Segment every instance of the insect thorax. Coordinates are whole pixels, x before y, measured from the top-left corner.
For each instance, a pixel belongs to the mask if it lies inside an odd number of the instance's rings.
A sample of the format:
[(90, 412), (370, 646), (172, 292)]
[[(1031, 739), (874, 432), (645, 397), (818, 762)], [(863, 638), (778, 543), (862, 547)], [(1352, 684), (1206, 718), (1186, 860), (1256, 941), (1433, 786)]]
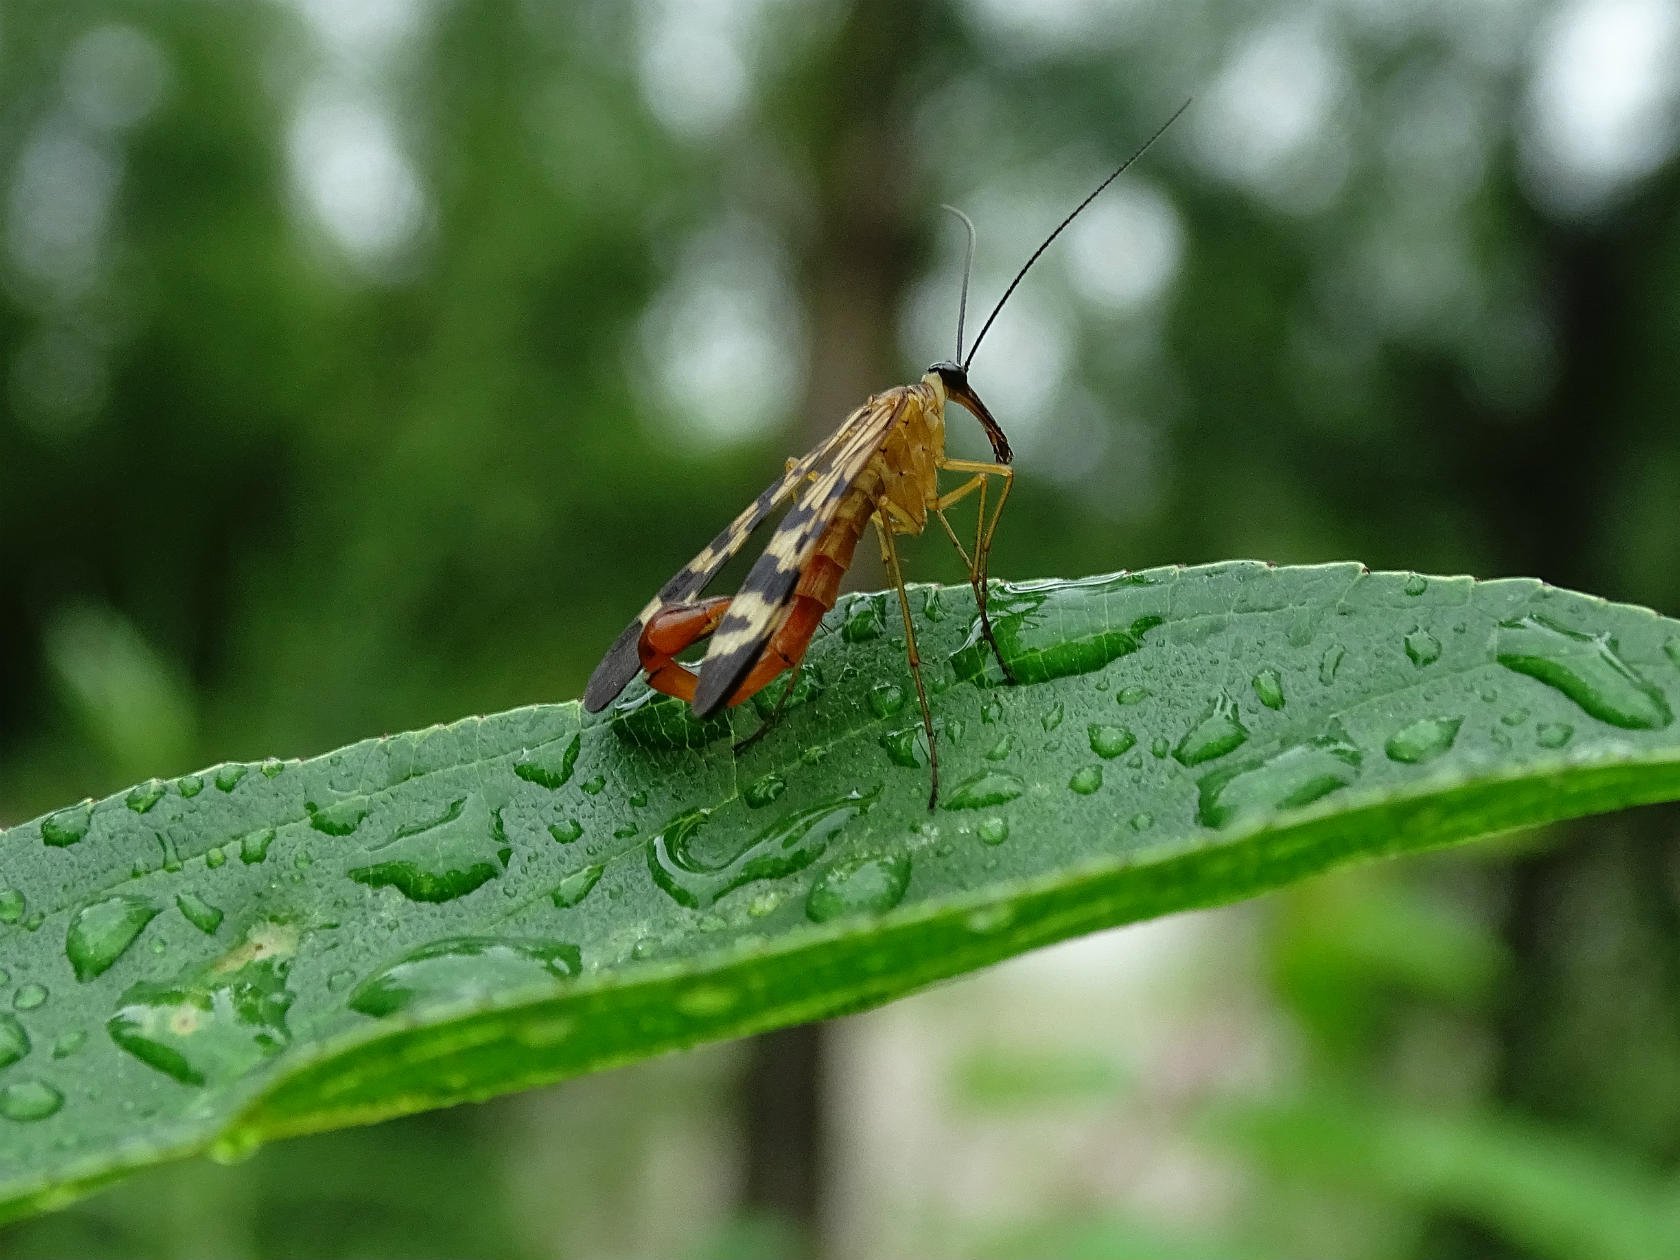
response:
[(892, 427), (871, 465), (880, 478), (879, 498), (892, 503), (918, 530), (925, 521), (928, 509), (938, 498), (938, 466), (944, 455), (945, 440), (944, 419), (945, 392), (936, 379), (925, 378), (916, 384), (897, 387), (903, 398)]

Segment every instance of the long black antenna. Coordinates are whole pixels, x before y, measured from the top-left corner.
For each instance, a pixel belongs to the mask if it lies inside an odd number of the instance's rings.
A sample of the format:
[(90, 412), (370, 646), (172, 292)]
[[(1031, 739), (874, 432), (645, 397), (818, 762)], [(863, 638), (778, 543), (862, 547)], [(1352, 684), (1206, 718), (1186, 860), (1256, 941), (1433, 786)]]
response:
[(941, 207), (956, 217), (966, 227), (967, 241), (961, 286), (957, 327), (955, 362), (961, 363), (963, 358), (964, 329), (967, 303), (976, 239), (976, 229), (971, 219), (957, 207), (946, 204)]
[(987, 318), (969, 351), (967, 359), (958, 358), (962, 367), (966, 370), (995, 319), (1024, 276), (1062, 231), (1103, 191), (1146, 152), (1193, 102), (1190, 97), (1143, 144), (1074, 208), (1036, 249), (1012, 280)]

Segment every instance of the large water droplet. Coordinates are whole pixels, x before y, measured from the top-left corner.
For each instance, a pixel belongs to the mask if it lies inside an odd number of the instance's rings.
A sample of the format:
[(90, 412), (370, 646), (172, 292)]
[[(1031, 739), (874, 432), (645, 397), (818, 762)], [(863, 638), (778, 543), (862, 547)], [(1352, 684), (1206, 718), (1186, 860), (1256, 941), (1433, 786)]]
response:
[(235, 1079), (286, 1047), (291, 1038), (284, 1019), (295, 998), (286, 983), (298, 936), (296, 929), (286, 924), (263, 924), (200, 980), (174, 985), (144, 983), (132, 986), (105, 1026), (113, 1041), (136, 1059), (182, 1083), (196, 1085)]
[(1663, 729), (1672, 722), (1672, 712), (1663, 693), (1618, 656), (1608, 635), (1594, 635), (1576, 631), (1535, 613), (1500, 624), (1496, 642), (1496, 659), (1507, 668), (1534, 678), (1560, 691), (1592, 717), (1624, 729)]
[(1236, 703), (1227, 693), (1221, 693), (1208, 706), (1172, 750), (1173, 758), (1186, 767), (1196, 766), (1225, 755), (1242, 745), (1249, 735), (1242, 724)]
[(1139, 703), (1151, 694), (1148, 688), (1140, 685), (1130, 685), (1117, 691), (1116, 700), (1119, 705), (1128, 706)]
[(14, 993), (13, 1002), (14, 1008), (20, 1011), (28, 1011), (40, 1008), (50, 997), (49, 991), (45, 985), (32, 981), (21, 984)]
[(361, 799), (352, 799), (319, 806), (312, 802), (306, 802), (305, 807), (311, 826), (320, 833), (336, 837), (344, 837), (353, 834), (368, 814), (369, 807), (366, 801)]
[(0, 886), (0, 924), (15, 924), (22, 919), (27, 908), (26, 898), (20, 890), (9, 886)]
[(1438, 638), (1425, 627), (1416, 626), (1403, 637), (1404, 651), (1414, 666), (1421, 667), (1434, 663), (1441, 655), (1442, 647)]
[(577, 819), (568, 819), (560, 822), (548, 824), (547, 831), (556, 842), (563, 844), (569, 844), (574, 842), (582, 836), (584, 830), (582, 825)]
[(509, 856), (507, 842), (490, 811), (479, 796), (457, 798), (437, 817), (397, 829), (390, 839), (369, 852), (379, 860), (347, 871), (350, 879), (370, 887), (393, 887), (414, 902), (441, 903), (468, 894), (500, 874)]
[[(1163, 623), (1163, 617), (1149, 614), (1118, 625), (1111, 597), (1129, 588), (1152, 583), (1139, 575), (1123, 575), (1072, 582), (1050, 581), (1019, 584), (993, 582), (988, 606), (998, 649), (1019, 682), (1033, 683), (1091, 672), (1139, 649), (1145, 633)], [(999, 683), (1004, 679), (976, 615), (965, 641), (950, 658), (958, 678), (977, 683)]]
[(604, 867), (599, 864), (592, 864), (575, 871), (563, 878), (550, 895), (554, 905), (560, 908), (569, 908), (578, 904), (592, 891), (604, 873)]
[(1462, 723), (1461, 717), (1426, 717), (1411, 723), (1393, 734), (1386, 743), (1385, 752), (1391, 760), (1407, 764), (1422, 764), (1437, 758), (1451, 748)]
[(431, 1006), (477, 1005), (493, 998), (529, 991), (555, 990), (578, 974), (584, 961), (576, 944), (540, 939), (505, 941), (487, 936), (464, 936), (446, 941), (435, 941), (367, 977), (349, 997), (348, 1007), (365, 1015), (381, 1016)]
[(124, 799), (128, 808), (137, 813), (143, 814), (150, 811), (165, 795), (167, 786), (161, 779), (153, 778), (132, 788)]
[(806, 914), (813, 922), (823, 923), (848, 915), (881, 913), (897, 905), (903, 897), (911, 875), (911, 860), (907, 854), (850, 857), (827, 867), (816, 878), (806, 899)]
[(677, 818), (654, 837), (648, 849), (650, 871), (656, 883), (681, 905), (704, 910), (730, 891), (751, 882), (780, 878), (799, 870), (816, 860), (847, 822), (873, 804), (880, 790), (854, 791), (841, 798), (810, 806), (758, 833), (744, 844), (719, 853), (701, 833), (712, 811), (694, 810)]
[(11, 1014), (0, 1014), (0, 1068), (5, 1068), (25, 1057), (31, 1049), (31, 1041), (21, 1021)]
[(175, 780), (176, 789), (183, 798), (190, 799), (195, 797), (203, 790), (204, 782), (200, 775), (187, 775)]
[(214, 778), (215, 786), (224, 793), (231, 792), (249, 772), (250, 766), (239, 763), (227, 763), (217, 768)]
[(1120, 756), (1136, 745), (1135, 733), (1123, 726), (1100, 724), (1091, 724), (1088, 728), (1088, 739), (1092, 751), (1104, 759), (1111, 759)]
[(742, 798), (750, 808), (760, 808), (774, 802), (782, 796), (787, 786), (786, 779), (778, 773), (770, 772), (744, 786), (741, 790)]
[(1050, 706), (1041, 717), (1041, 727), (1047, 733), (1054, 731), (1061, 725), (1064, 719), (1064, 705), (1058, 701)]
[(1276, 669), (1268, 667), (1261, 670), (1254, 675), (1251, 681), (1254, 692), (1263, 705), (1272, 710), (1281, 710), (1285, 703), (1281, 675)]
[(1332, 735), (1214, 771), (1199, 780), (1198, 820), (1205, 826), (1222, 827), (1233, 822), (1311, 803), (1353, 782), (1363, 758), (1356, 747), (1339, 736)]
[(892, 763), (905, 768), (920, 768), (924, 763), (920, 752), (923, 730), (919, 723), (888, 732), (879, 740)]
[(287, 763), (278, 758), (270, 756), (262, 760), (258, 766), (259, 771), (265, 778), (272, 779), (276, 778), (285, 771)]
[(67, 847), (77, 843), (85, 837), (91, 825), (92, 801), (48, 815), (41, 823), (41, 837), (44, 844), (55, 847)]
[(73, 917), (67, 932), (66, 953), (78, 980), (87, 981), (103, 973), (124, 953), (159, 911), (151, 902), (137, 895), (119, 895), (82, 907)]
[(987, 845), (998, 845), (1005, 842), (1009, 835), (1009, 826), (1007, 820), (998, 816), (989, 816), (981, 821), (977, 829), (980, 840)]
[(848, 643), (860, 643), (878, 638), (884, 631), (884, 616), (880, 596), (855, 596), (847, 609), (842, 628), (842, 639)]
[(551, 741), (527, 752), (513, 762), (513, 770), (517, 777), (549, 789), (557, 789), (565, 785), (573, 774), (581, 746), (581, 733), (575, 732), (568, 739)]
[(63, 1094), (48, 1082), (35, 1078), (26, 1078), (11, 1082), (0, 1088), (0, 1116), (16, 1122), (31, 1122), (46, 1119), (58, 1112), (64, 1103)]
[(176, 897), (177, 908), (186, 919), (201, 931), (208, 935), (213, 935), (219, 927), (224, 917), (224, 912), (194, 892), (189, 890), (178, 893)]
[(1428, 581), (1422, 574), (1413, 573), (1408, 576), (1403, 588), (1405, 594), (1414, 597), (1422, 595), (1428, 588)]
[(967, 779), (944, 796), (942, 806), (947, 810), (990, 808), (1015, 799), (1025, 792), (1025, 784), (1019, 776), (1005, 771), (987, 770)]
[(869, 690), (868, 703), (871, 710), (877, 718), (889, 718), (903, 709), (906, 699), (904, 690), (896, 682), (879, 682)]
[(1557, 749), (1567, 744), (1573, 735), (1573, 728), (1569, 724), (1563, 723), (1548, 722), (1538, 724), (1536, 731), (1536, 741), (1540, 747), (1548, 749)]
[(242, 864), (253, 865), (262, 863), (266, 858), (269, 847), (276, 836), (275, 828), (264, 828), (247, 833), (240, 838), (239, 851)]
[(1069, 788), (1076, 793), (1082, 795), (1092, 795), (1101, 788), (1103, 781), (1103, 771), (1101, 765), (1093, 764), (1078, 768), (1069, 780)]

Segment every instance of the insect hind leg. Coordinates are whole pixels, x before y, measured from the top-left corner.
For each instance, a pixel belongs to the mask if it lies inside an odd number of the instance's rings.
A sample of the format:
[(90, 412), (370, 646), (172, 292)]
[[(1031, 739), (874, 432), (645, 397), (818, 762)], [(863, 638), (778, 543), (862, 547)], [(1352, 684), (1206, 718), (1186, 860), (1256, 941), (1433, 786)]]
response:
[(651, 616), (644, 627), (637, 645), (640, 662), (652, 689), (691, 703), (699, 681), (694, 671), (677, 659), (679, 654), (712, 634), (725, 616), (732, 600), (728, 596), (700, 601), (667, 605)]

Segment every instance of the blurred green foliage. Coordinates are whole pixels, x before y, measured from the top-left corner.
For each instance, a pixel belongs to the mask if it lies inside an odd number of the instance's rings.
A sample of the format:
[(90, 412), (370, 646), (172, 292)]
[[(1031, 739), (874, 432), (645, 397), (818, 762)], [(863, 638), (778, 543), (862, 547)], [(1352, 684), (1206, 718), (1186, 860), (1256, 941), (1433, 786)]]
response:
[[(228, 757), (310, 754), (366, 735), (572, 694), (626, 615), (797, 447), (863, 396), (947, 353), (958, 248), (936, 204), (958, 201), (979, 221), (981, 306), (1066, 206), (1192, 91), (1192, 113), (1037, 269), (976, 360), (974, 381), (1018, 443), (1020, 475), (993, 569), (1017, 578), (1239, 556), (1538, 577), (1673, 612), (1680, 608), (1680, 212), (1673, 11), (1656, 0), (1538, 0), (1506, 5), (1372, 4), (786, 0), (455, 0), (209, 4), (16, 0), (0, 16), (0, 820)], [(1325, 1106), (1449, 1109), (1489, 1161), (1541, 1159), (1551, 1143), (1671, 1186), (1680, 1156), (1680, 885), (1673, 813), (1654, 811), (1568, 830), (1489, 862), (1388, 871), (1269, 903), (1268, 974)], [(775, 1236), (695, 1209), (676, 1232), (633, 1175), (674, 1107), (699, 1107), (682, 1149), (729, 1153), (725, 1054), (547, 1099), (282, 1147), (238, 1169), (182, 1169), (8, 1234), (8, 1254), (296, 1254), (302, 1229), (320, 1254), (647, 1254), (678, 1240), (773, 1253)], [(1474, 1197), (1393, 1164), (1441, 1158), (1413, 1130), (1354, 1194), (1293, 1156), (1309, 1139), (1250, 1147), (1243, 1174), (1260, 1202), (1217, 1235), (1300, 1255), (1328, 1235), (1342, 1256), (1556, 1255), (1512, 1222), (1524, 1200), (1490, 1177)], [(483, 1151), (548, 1153), (565, 1192), (522, 1192)], [(1113, 1223), (1086, 1233), (1080, 1254), (1119, 1255), (1140, 1235)], [(935, 539), (910, 558), (919, 576), (955, 573)], [(437, 1213), (439, 1167), (474, 1212)], [(531, 1131), (539, 1104), (578, 1151)]]

